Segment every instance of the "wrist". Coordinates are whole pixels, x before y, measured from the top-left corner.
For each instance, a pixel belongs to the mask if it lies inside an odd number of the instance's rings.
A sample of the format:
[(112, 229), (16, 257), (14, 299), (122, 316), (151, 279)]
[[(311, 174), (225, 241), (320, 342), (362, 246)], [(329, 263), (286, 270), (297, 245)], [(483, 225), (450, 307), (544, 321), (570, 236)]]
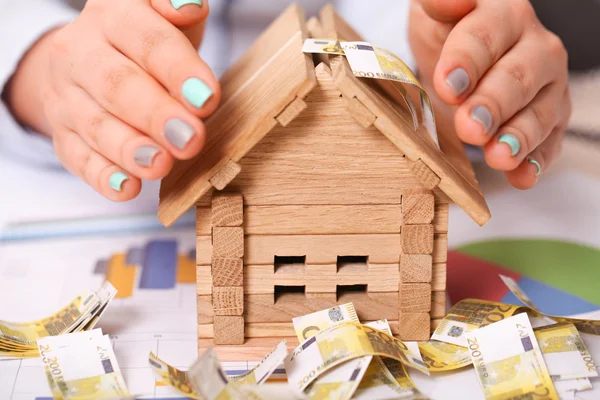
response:
[(23, 56), (15, 72), (6, 85), (2, 93), (2, 98), (17, 121), (24, 126), (51, 137), (51, 128), (45, 116), (42, 90), (46, 87), (45, 83), (47, 79), (50, 56), (50, 50), (51, 38), (59, 29), (54, 29), (41, 37)]

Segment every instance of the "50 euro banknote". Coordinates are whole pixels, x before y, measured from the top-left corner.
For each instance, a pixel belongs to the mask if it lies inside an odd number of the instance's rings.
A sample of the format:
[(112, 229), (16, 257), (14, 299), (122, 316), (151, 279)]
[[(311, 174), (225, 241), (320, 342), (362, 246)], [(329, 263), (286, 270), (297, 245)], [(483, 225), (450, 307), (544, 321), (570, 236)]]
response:
[(491, 400), (501, 400), (515, 398), (542, 398), (550, 400), (558, 400), (557, 394), (528, 317), (525, 313), (514, 316), (479, 329), (473, 330), (467, 333), (467, 339), (469, 352), (486, 399)]

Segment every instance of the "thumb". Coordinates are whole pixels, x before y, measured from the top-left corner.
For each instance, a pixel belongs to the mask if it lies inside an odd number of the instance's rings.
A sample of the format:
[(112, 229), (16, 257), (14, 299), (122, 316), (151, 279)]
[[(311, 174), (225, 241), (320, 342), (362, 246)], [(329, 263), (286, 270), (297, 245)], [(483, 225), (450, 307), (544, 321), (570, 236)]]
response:
[(419, 0), (425, 12), (432, 18), (440, 22), (447, 23), (453, 23), (457, 22), (465, 16), (475, 8), (477, 0)]
[(209, 12), (208, 0), (151, 0), (152, 7), (167, 20), (177, 27), (182, 28), (189, 28), (204, 22), (208, 16)]

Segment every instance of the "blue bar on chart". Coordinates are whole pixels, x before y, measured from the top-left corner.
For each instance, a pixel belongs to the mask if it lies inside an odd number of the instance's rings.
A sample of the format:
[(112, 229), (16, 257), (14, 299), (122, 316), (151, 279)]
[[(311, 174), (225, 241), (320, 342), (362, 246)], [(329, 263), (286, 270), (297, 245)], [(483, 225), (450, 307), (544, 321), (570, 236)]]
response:
[(167, 289), (174, 288), (176, 284), (176, 278), (178, 257), (177, 250), (177, 242), (174, 240), (155, 240), (149, 242), (145, 248), (142, 267), (142, 272), (139, 284), (139, 289)]

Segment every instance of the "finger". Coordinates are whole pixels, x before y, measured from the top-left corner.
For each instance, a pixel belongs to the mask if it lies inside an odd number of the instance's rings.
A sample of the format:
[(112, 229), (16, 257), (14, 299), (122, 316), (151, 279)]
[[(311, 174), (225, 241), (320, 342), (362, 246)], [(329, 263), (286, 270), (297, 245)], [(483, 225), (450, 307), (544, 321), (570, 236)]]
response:
[(531, 103), (500, 128), (497, 136), (484, 147), (485, 161), (493, 168), (506, 171), (514, 170), (525, 158), (529, 154), (541, 144), (561, 121), (565, 120), (565, 116), (569, 111), (568, 100), (565, 100), (566, 89), (557, 83), (544, 87)]
[[(505, 2), (490, 1), (479, 7), (462, 19), (450, 33), (441, 53), (434, 75), (434, 87), (442, 100), (450, 104), (458, 104), (476, 87), (478, 82), (484, 75), (521, 37), (525, 24), (519, 21), (522, 15), (513, 15), (515, 7), (508, 7)], [(520, 0), (514, 3), (522, 3)], [(498, 29), (499, 23), (502, 29)]]
[(99, 193), (110, 200), (120, 202), (131, 200), (137, 196), (141, 190), (141, 180), (130, 175), (90, 148), (78, 134), (66, 128), (55, 130), (53, 138), (56, 155), (65, 167), (68, 170), (88, 184)]
[(76, 68), (75, 80), (95, 101), (112, 114), (135, 129), (148, 135), (178, 159), (188, 159), (196, 155), (203, 146), (205, 139), (205, 129), (203, 123), (169, 95), (163, 87), (137, 65), (108, 45), (103, 44), (90, 51), (91, 60), (83, 60), (83, 64)]
[[(497, 127), (503, 124), (532, 101), (541, 89), (556, 79), (564, 79), (564, 82), (560, 82), (561, 86), (566, 85), (566, 55), (563, 62), (553, 57), (550, 52), (540, 46), (539, 42), (533, 38), (520, 42), (495, 64), (485, 75), (476, 88), (462, 105), (458, 108), (455, 119), (457, 132), (462, 141), (476, 145), (482, 145), (488, 142), (496, 131)], [(559, 92), (554, 94), (560, 99), (562, 89), (557, 85)], [(548, 63), (551, 59), (556, 61)]]
[(543, 143), (523, 160), (515, 170), (506, 172), (506, 176), (510, 183), (517, 189), (526, 190), (532, 188), (538, 182), (540, 175), (544, 173), (552, 162), (560, 153), (564, 136), (564, 127), (556, 127), (547, 140)]
[(209, 6), (207, 0), (152, 0), (151, 3), (153, 8), (168, 21), (178, 27), (188, 27), (205, 21), (209, 14)]
[(196, 50), (182, 32), (172, 25), (150, 7), (139, 7), (134, 1), (127, 7), (136, 7), (136, 18), (132, 19), (125, 25), (119, 25), (118, 19), (110, 19), (104, 28), (104, 33), (114, 47), (145, 70), (162, 85), (191, 112), (202, 118), (207, 117), (217, 108), (220, 100), (220, 87), (214, 74), (207, 64), (200, 58)]
[(62, 111), (59, 122), (80, 135), (85, 141), (88, 146), (125, 170), (131, 175), (144, 179), (153, 180), (162, 178), (168, 174), (173, 164), (173, 158), (170, 153), (152, 139), (123, 122), (105, 110), (97, 103), (82, 89), (78, 87), (74, 87), (64, 92)]
[(476, 4), (476, 0), (419, 0), (426, 13), (432, 18), (438, 21), (451, 23), (459, 20), (462, 18), (475, 8)]

